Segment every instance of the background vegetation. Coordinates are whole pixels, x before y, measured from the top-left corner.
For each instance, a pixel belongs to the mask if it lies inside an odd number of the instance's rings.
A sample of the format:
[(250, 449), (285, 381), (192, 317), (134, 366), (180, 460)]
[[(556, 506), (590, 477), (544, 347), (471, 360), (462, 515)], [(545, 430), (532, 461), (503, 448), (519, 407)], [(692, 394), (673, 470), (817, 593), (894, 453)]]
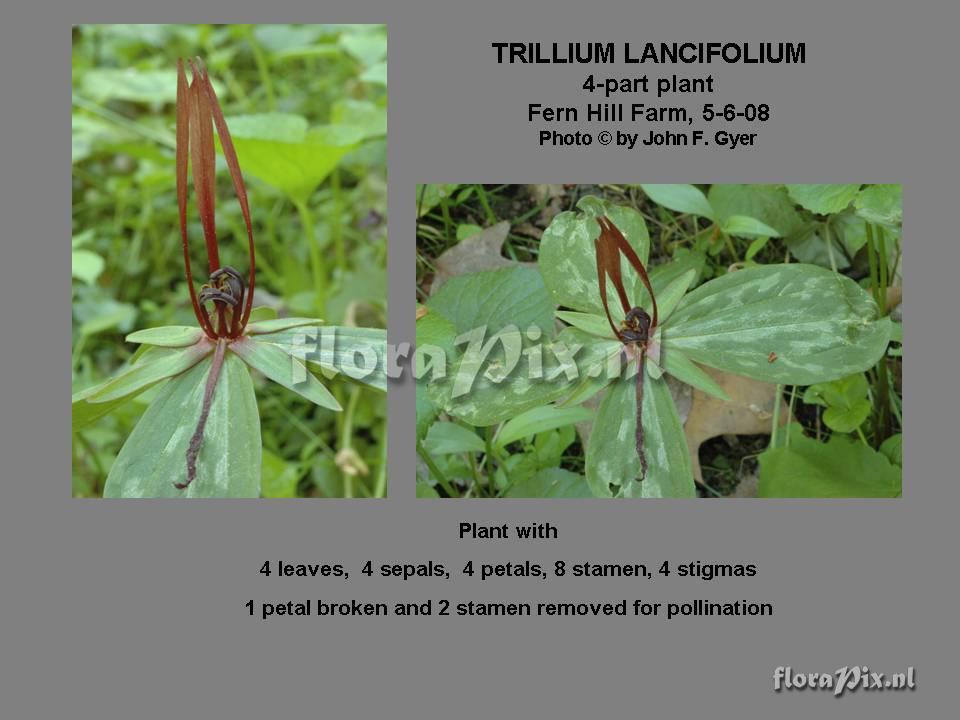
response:
[[(442, 309), (436, 287), (457, 276), (464, 278), (502, 268), (517, 267), (518, 287), (509, 290), (547, 298), (535, 266), (544, 232), (559, 213), (572, 210), (587, 196), (640, 212), (650, 233), (650, 275), (696, 270), (695, 286), (743, 267), (801, 262), (820, 266), (853, 279), (875, 299), (882, 313), (894, 319), (892, 342), (885, 356), (867, 372), (805, 387), (767, 385), (728, 376), (714, 376), (739, 403), (697, 403), (697, 391), (685, 430), (703, 479), (696, 488), (700, 497), (769, 495), (856, 496), (899, 493), (902, 459), (901, 234), (902, 214), (899, 185), (602, 185), (426, 185), (418, 187), (418, 302)], [(418, 393), (419, 489), (420, 496), (495, 497), (586, 497), (584, 444), (595, 410), (589, 407), (537, 408), (498, 426), (477, 429), (461, 419), (434, 412), (421, 386)], [(435, 312), (421, 306), (417, 342), (442, 336)], [(762, 414), (745, 410), (765, 401), (776, 410)], [(520, 310), (526, 323), (535, 304), (532, 300)]]
[[(183, 276), (174, 177), (176, 58), (198, 56), (205, 61), (232, 130), (247, 184), (256, 235), (258, 279), (255, 303), (281, 315), (320, 316), (330, 325), (386, 326), (386, 30), (379, 26), (239, 26), (112, 25), (77, 27), (73, 39), (73, 391), (103, 381), (128, 361), (135, 348), (122, 338), (133, 330), (164, 325), (195, 325)], [(386, 395), (338, 377), (329, 384), (346, 412), (329, 412), (256, 377), (263, 441), (263, 494), (267, 497), (381, 495), (386, 493)], [(73, 437), (73, 494), (98, 497), (116, 453), (161, 385)], [(217, 217), (222, 261), (246, 272), (247, 262), (242, 218), (227, 174), (219, 171)], [(202, 276), (206, 263), (200, 224), (191, 199), (190, 230), (195, 275)]]

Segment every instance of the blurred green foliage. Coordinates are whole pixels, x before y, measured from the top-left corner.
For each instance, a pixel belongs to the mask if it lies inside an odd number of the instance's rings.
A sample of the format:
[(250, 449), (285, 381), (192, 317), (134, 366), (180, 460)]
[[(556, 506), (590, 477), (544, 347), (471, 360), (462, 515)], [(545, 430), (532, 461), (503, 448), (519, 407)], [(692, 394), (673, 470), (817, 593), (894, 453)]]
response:
[[(238, 151), (246, 180), (256, 237), (258, 278), (255, 304), (270, 314), (323, 316), (328, 324), (386, 327), (386, 99), (386, 30), (382, 26), (280, 25), (87, 25), (73, 30), (72, 156), (73, 164), (73, 391), (101, 382), (130, 360), (136, 346), (123, 341), (127, 332), (162, 325), (195, 324), (183, 275), (174, 174), (176, 58), (202, 57), (214, 82), (229, 125), (239, 126)], [(380, 496), (386, 491), (386, 395), (337, 377), (329, 386), (347, 412), (334, 414), (255, 376), (264, 442), (263, 489), (264, 496)], [(73, 437), (73, 494), (99, 497), (111, 463), (149, 401), (164, 389), (159, 386)], [(222, 262), (244, 270), (247, 266), (243, 221), (222, 158), (218, 158), (217, 224)], [(191, 194), (188, 218), (192, 262), (198, 277), (206, 266), (201, 229)], [(268, 164), (270, 143), (289, 140), (294, 144), (274, 147), (302, 160), (285, 174)], [(337, 146), (320, 168), (321, 142)], [(300, 138), (283, 137), (282, 128), (298, 128)]]

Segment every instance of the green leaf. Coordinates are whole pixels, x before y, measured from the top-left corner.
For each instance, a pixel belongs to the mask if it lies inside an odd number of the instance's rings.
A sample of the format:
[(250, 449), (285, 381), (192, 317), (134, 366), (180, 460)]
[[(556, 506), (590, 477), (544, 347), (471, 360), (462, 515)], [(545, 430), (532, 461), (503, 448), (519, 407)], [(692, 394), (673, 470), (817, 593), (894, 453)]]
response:
[(562, 408), (552, 405), (548, 405), (532, 409), (509, 420), (502, 426), (496, 438), (496, 446), (500, 449), (522, 438), (528, 437), (545, 431), (588, 420), (593, 416), (593, 412), (585, 408), (579, 407)]
[(673, 211), (701, 216), (712, 220), (716, 217), (714, 210), (701, 190), (691, 184), (641, 184), (641, 186), (650, 199), (656, 203)]
[(428, 213), (445, 199), (451, 197), (454, 192), (459, 186), (458, 184), (421, 184), (417, 186), (417, 218), (422, 217)]
[(898, 433), (886, 439), (880, 446), (879, 451), (882, 454), (892, 463), (898, 466), (902, 467), (903, 462), (902, 453), (902, 433)]
[(386, 34), (380, 31), (368, 31), (364, 28), (362, 31), (342, 34), (339, 38), (340, 45), (351, 55), (363, 64), (368, 66), (386, 59), (387, 53), (387, 39)]
[(635, 480), (640, 475), (640, 464), (635, 445), (636, 415), (636, 396), (635, 379), (621, 378), (610, 384), (597, 411), (586, 449), (586, 479), (593, 495), (599, 497), (611, 497), (621, 493), (624, 487)]
[(730, 235), (746, 237), (778, 237), (780, 234), (777, 230), (755, 218), (740, 215), (728, 216), (723, 222), (722, 230)]
[(163, 326), (137, 331), (126, 336), (126, 342), (165, 347), (184, 347), (196, 344), (205, 336), (200, 328), (193, 326)]
[(483, 440), (475, 433), (465, 427), (451, 422), (441, 421), (435, 423), (431, 426), (424, 442), (424, 446), (430, 455), (452, 454), (466, 452), (483, 452), (485, 447)]
[(72, 276), (83, 281), (89, 285), (94, 285), (97, 279), (103, 270), (105, 265), (104, 259), (98, 254), (90, 250), (78, 249), (72, 250)]
[(250, 337), (245, 337), (232, 342), (229, 348), (249, 365), (262, 373), (268, 378), (293, 391), (319, 406), (339, 412), (342, 408), (336, 399), (324, 385), (311, 373), (307, 371), (305, 366), (300, 360), (285, 352), (280, 347), (265, 341), (254, 340)]
[(299, 115), (276, 113), (254, 115), (234, 116), (228, 122), (240, 165), (244, 171), (279, 189), (296, 202), (305, 202), (316, 188), (336, 166), (342, 157), (355, 148), (363, 138), (363, 132), (355, 127), (327, 125), (308, 129), (307, 120)]
[(795, 208), (783, 185), (725, 184), (713, 184), (708, 193), (709, 201), (716, 211), (719, 224), (733, 216), (743, 216), (755, 219), (777, 230), (780, 236), (786, 237), (801, 230), (806, 224)]
[(94, 403), (113, 401), (138, 394), (159, 381), (179, 374), (190, 368), (212, 352), (213, 346), (209, 341), (204, 340), (195, 345), (146, 361), (134, 364), (87, 396), (86, 401)]
[(361, 131), (363, 139), (382, 137), (387, 134), (387, 116), (386, 109), (369, 101), (346, 98), (336, 102), (331, 112), (331, 122), (336, 125), (354, 127)]
[(714, 381), (712, 377), (691, 361), (680, 351), (672, 347), (671, 348), (662, 352), (660, 360), (662, 369), (678, 380), (722, 400), (729, 401), (729, 395)]
[(196, 365), (189, 371), (170, 381), (144, 414), (125, 443), (110, 470), (104, 490), (104, 497), (259, 497), (260, 491), (261, 445), (259, 418), (252, 381), (244, 363), (228, 351), (214, 394), (198, 459), (196, 479), (184, 490), (177, 489), (174, 484), (186, 481), (186, 452), (200, 415), (205, 385), (212, 362), (209, 358)]
[(426, 303), (432, 312), (437, 312), (452, 322), (458, 333), (465, 333), (475, 329), (485, 327), (488, 333), (495, 333), (507, 326), (512, 325), (525, 332), (531, 326), (538, 326), (546, 336), (553, 336), (553, 305), (537, 270), (530, 267), (517, 266), (462, 275), (449, 279)]
[(902, 222), (902, 193), (900, 184), (880, 184), (876, 185), (869, 185), (859, 192), (854, 202), (855, 213), (868, 222), (882, 224), (890, 226), (899, 226)]
[(769, 237), (756, 237), (750, 244), (745, 254), (745, 260), (750, 261), (769, 243)]
[(426, 482), (418, 481), (416, 484), (416, 497), (419, 499), (439, 499), (439, 496), (436, 490)]
[(387, 387), (386, 366), (386, 331), (382, 329), (335, 326), (298, 326), (293, 328), (255, 336), (257, 342), (274, 344), (286, 353), (326, 372), (335, 374), (342, 373), (351, 379), (385, 392)]
[(890, 334), (890, 319), (880, 318), (873, 298), (852, 280), (816, 266), (790, 264), (754, 267), (727, 274), (702, 285), (686, 295), (663, 330), (663, 347), (680, 349), (691, 361), (766, 382), (806, 385), (864, 371), (876, 363), (885, 351)]
[(648, 372), (644, 385), (643, 417), (645, 437), (645, 450), (648, 466), (647, 476), (639, 483), (640, 463), (636, 449), (636, 377), (622, 378), (611, 384), (597, 412), (586, 450), (586, 477), (593, 494), (600, 497), (609, 497), (617, 493), (632, 497), (685, 497), (694, 495), (693, 476), (682, 426), (665, 379), (652, 379)]
[(511, 498), (587, 498), (592, 496), (583, 476), (558, 467), (542, 469), (535, 474), (516, 483), (505, 493), (504, 497)]
[(287, 317), (283, 318), (277, 318), (254, 322), (249, 323), (246, 329), (246, 334), (251, 335), (257, 335), (274, 333), (299, 327), (314, 325), (322, 325), (324, 320), (317, 318)]
[(837, 213), (847, 208), (856, 196), (860, 186), (859, 184), (794, 184), (786, 186), (790, 196), (795, 202), (811, 212), (822, 215)]
[(619, 353), (620, 341), (604, 341), (573, 328), (567, 328), (554, 341), (547, 344), (537, 340), (535, 344), (542, 352), (542, 373), (533, 373), (522, 352), (518, 352), (520, 359), (513, 368), (505, 366), (502, 342), (529, 349), (522, 341), (526, 336), (516, 332), (502, 334), (495, 349), (486, 356), (479, 352), (465, 351), (449, 378), (444, 383), (432, 383), (429, 389), (433, 402), (448, 413), (476, 426), (492, 425), (516, 416), (532, 408), (547, 404), (571, 392), (593, 373), (598, 382), (608, 382), (604, 375), (607, 357), (612, 353)]
[(828, 443), (821, 443), (794, 430), (791, 434), (789, 446), (765, 451), (759, 457), (760, 466), (759, 495), (763, 497), (834, 497), (896, 497), (901, 495), (902, 479), (901, 468), (891, 463), (888, 458), (854, 438), (843, 435), (834, 435)]
[[(599, 293), (594, 242), (601, 232), (595, 214), (584, 212), (564, 212), (557, 215), (543, 234), (540, 247), (539, 268), (545, 285), (556, 305), (587, 313), (599, 315), (604, 313)], [(642, 262), (646, 263), (649, 253), (649, 238), (644, 218), (632, 208), (608, 205), (588, 196), (581, 201), (580, 207), (591, 207), (587, 200), (598, 206), (594, 212), (604, 212), (619, 229), (637, 253)], [(627, 259), (622, 259), (624, 285), (629, 298), (641, 297), (635, 288), (643, 286)], [(622, 319), (623, 312), (618, 303), (612, 301), (610, 308), (615, 321)]]
[(869, 416), (872, 407), (869, 398), (869, 387), (864, 373), (858, 373), (832, 381), (812, 385), (805, 391), (803, 399), (805, 403), (822, 405), (827, 408), (823, 414), (823, 421), (831, 429), (837, 432), (846, 433), (855, 431)]

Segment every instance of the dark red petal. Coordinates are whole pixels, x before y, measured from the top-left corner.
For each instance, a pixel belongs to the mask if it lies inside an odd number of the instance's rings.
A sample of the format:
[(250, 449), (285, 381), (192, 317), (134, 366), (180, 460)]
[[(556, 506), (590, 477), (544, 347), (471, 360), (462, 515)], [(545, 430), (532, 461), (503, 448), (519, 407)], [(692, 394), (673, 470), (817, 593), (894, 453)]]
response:
[(191, 61), (193, 77), (190, 87), (190, 147), (194, 186), (197, 197), (197, 203), (205, 238), (210, 272), (217, 270), (220, 266), (215, 224), (215, 152), (210, 104), (205, 92), (201, 88), (202, 83), (196, 68)]
[[(610, 236), (620, 251), (623, 253), (639, 275), (651, 298), (653, 311), (651, 327), (655, 327), (658, 322), (658, 312), (655, 295), (650, 282), (649, 277), (643, 264), (636, 253), (616, 226), (609, 219), (603, 218), (610, 230)], [(616, 263), (619, 270), (619, 262)]]

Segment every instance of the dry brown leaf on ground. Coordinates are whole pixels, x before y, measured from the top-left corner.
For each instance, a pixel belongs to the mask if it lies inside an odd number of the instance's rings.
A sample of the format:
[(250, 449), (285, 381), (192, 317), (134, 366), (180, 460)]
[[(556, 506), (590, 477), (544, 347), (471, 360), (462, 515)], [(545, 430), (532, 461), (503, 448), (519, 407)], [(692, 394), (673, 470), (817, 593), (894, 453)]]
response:
[(515, 264), (501, 255), (502, 246), (506, 239), (510, 229), (510, 222), (503, 221), (467, 238), (445, 251), (435, 262), (436, 270), (431, 288), (431, 295), (448, 280), (453, 277), (469, 273), (497, 269)]
[(562, 184), (537, 184), (529, 186), (538, 206), (544, 203), (544, 208), (539, 214), (537, 220), (542, 227), (547, 227), (556, 215), (560, 213), (564, 208), (567, 192)]
[[(776, 385), (753, 380), (705, 367), (705, 371), (717, 382), (730, 397), (728, 402), (696, 390), (693, 393), (693, 402), (684, 427), (695, 479), (700, 484), (704, 483), (699, 458), (699, 449), (702, 443), (714, 437), (725, 435), (747, 435), (770, 434), (776, 397)], [(790, 415), (789, 408), (781, 397), (780, 425), (786, 424)]]

